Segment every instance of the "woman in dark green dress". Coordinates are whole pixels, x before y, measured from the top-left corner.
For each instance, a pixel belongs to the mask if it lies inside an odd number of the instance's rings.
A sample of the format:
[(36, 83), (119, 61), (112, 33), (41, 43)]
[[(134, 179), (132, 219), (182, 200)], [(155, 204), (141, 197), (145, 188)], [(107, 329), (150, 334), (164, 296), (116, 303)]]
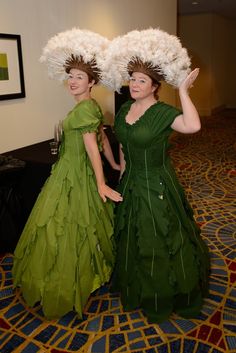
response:
[(120, 292), (123, 305), (126, 310), (132, 310), (141, 307), (151, 322), (162, 322), (174, 312), (186, 318), (195, 317), (200, 313), (204, 295), (206, 295), (208, 286), (209, 262), (208, 250), (200, 235), (200, 231), (193, 219), (193, 213), (187, 201), (183, 190), (178, 181), (170, 160), (168, 152), (168, 138), (173, 130), (183, 133), (193, 133), (198, 131), (201, 125), (198, 113), (189, 96), (188, 91), (198, 75), (199, 69), (193, 70), (179, 85), (179, 95), (182, 107), (182, 111), (160, 101), (157, 95), (161, 74), (148, 62), (144, 62), (137, 56), (137, 49), (127, 66), (130, 77), (129, 88), (132, 99), (122, 106), (115, 119), (115, 133), (121, 146), (121, 163), (122, 175), (118, 189), (124, 199), (117, 207), (115, 221), (115, 236), (117, 243), (117, 255), (111, 290)]

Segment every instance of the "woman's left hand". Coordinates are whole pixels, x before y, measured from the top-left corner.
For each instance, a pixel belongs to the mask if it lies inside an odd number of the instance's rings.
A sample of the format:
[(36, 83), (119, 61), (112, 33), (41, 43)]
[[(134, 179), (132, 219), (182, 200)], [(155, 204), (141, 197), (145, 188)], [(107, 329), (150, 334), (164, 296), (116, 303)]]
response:
[(107, 199), (108, 198), (115, 202), (119, 202), (123, 200), (123, 199), (120, 193), (114, 190), (107, 185), (106, 184), (102, 184), (98, 186), (98, 191), (100, 196), (105, 203)]
[(121, 169), (120, 165), (116, 163), (115, 162), (112, 166), (113, 169), (117, 171), (120, 171)]
[(193, 84), (196, 79), (198, 75), (200, 70), (198, 69), (200, 68), (195, 68), (194, 70), (190, 72), (188, 76), (183, 80), (179, 87), (179, 90), (182, 91), (188, 91), (189, 88), (193, 87)]

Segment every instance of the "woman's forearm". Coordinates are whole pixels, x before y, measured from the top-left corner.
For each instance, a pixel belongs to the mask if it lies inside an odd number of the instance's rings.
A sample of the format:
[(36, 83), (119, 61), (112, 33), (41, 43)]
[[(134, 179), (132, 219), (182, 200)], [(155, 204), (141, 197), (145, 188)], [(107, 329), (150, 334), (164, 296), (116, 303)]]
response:
[(192, 86), (199, 73), (199, 68), (193, 70), (181, 84), (179, 88), (179, 95), (181, 103), (183, 113), (175, 118), (175, 119), (171, 126), (176, 131), (184, 133), (193, 133), (199, 131), (201, 127), (201, 124), (198, 112), (189, 95), (188, 91)]
[(92, 165), (96, 178), (97, 185), (105, 184), (105, 180), (103, 170), (101, 158), (101, 156), (98, 148), (97, 141), (96, 133), (87, 133), (83, 135), (83, 136), (85, 147), (86, 150)]
[(98, 192), (103, 201), (106, 202), (107, 198), (107, 197), (113, 201), (118, 202), (122, 201), (122, 196), (116, 191), (112, 189), (107, 185), (106, 186), (103, 170), (101, 156), (98, 148), (97, 141), (97, 136), (95, 132), (93, 133), (84, 133), (83, 137), (85, 148), (90, 160), (95, 174), (97, 185)]
[(186, 131), (190, 133), (193, 132), (199, 131), (201, 127), (201, 124), (198, 112), (189, 95), (187, 91), (186, 90), (182, 91), (180, 89), (179, 94), (183, 113), (182, 118), (183, 116), (183, 123), (186, 129)]
[(118, 164), (116, 162), (114, 158), (113, 151), (112, 151), (110, 143), (108, 138), (106, 134), (102, 128), (101, 134), (102, 133), (103, 151), (103, 153), (105, 157), (113, 169), (120, 169)]

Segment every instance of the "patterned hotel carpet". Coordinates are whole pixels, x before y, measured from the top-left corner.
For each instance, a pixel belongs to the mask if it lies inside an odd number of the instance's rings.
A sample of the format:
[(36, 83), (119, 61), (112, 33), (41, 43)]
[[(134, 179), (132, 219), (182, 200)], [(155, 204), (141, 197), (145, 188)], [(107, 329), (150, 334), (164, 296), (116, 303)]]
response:
[(148, 323), (142, 311), (124, 312), (118, 296), (110, 294), (107, 287), (102, 288), (92, 295), (85, 309), (83, 320), (78, 320), (75, 313), (71, 312), (64, 317), (57, 321), (45, 321), (39, 306), (32, 309), (27, 308), (19, 293), (13, 293), (11, 274), (12, 258), (10, 254), (1, 257), (0, 278), (0, 353), (16, 352), (31, 353), (37, 352), (41, 353), (46, 352), (56, 353), (63, 352), (82, 352), (101, 353), (105, 352), (168, 353), (218, 353), (223, 352), (236, 353), (236, 222), (235, 206), (236, 146), (234, 138), (236, 134), (236, 112), (229, 111), (221, 116), (217, 116), (205, 119), (202, 130), (193, 136), (181, 135), (174, 135), (172, 139), (173, 149), (171, 153), (174, 159), (178, 174), (194, 210), (196, 218), (202, 229), (202, 234), (210, 249), (211, 255), (210, 296), (206, 299), (201, 315), (196, 320), (187, 320), (173, 315), (170, 320), (158, 325)]

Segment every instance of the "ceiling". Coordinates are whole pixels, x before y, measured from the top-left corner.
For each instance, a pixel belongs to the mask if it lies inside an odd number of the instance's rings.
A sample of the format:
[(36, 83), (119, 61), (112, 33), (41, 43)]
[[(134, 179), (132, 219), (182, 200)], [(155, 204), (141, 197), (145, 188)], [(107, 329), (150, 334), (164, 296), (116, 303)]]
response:
[(191, 0), (177, 0), (178, 2), (178, 13), (181, 15), (193, 14), (204, 13), (214, 13), (234, 19), (236, 19), (236, 0), (195, 0), (197, 1)]

